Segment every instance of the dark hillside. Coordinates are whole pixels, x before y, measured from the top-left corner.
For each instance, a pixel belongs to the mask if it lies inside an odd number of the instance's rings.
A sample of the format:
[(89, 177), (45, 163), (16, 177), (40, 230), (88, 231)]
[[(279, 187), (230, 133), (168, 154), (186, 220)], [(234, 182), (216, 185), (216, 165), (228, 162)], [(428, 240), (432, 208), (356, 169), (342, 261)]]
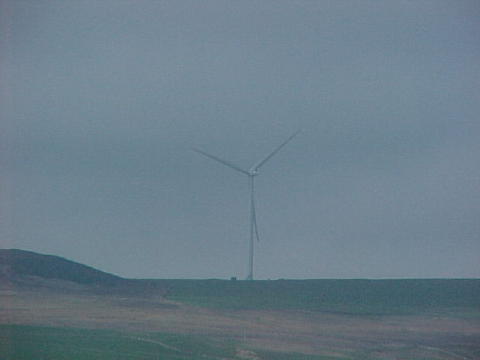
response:
[(125, 280), (120, 277), (106, 273), (88, 266), (74, 262), (58, 256), (40, 254), (33, 252), (15, 249), (0, 249), (0, 276), (9, 279), (13, 279), (21, 277), (36, 277), (46, 279), (52, 279), (68, 281), (84, 285), (117, 285)]

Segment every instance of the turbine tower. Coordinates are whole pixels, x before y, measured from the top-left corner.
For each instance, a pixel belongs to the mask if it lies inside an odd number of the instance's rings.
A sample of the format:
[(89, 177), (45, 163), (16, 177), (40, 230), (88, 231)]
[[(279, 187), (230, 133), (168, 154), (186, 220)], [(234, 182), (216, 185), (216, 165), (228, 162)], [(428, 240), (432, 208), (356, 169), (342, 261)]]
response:
[(234, 170), (248, 176), (249, 180), (250, 204), (250, 227), (249, 250), (249, 260), (248, 264), (249, 268), (249, 272), (246, 279), (249, 280), (253, 280), (254, 256), (254, 241), (255, 237), (259, 241), (258, 229), (257, 226), (255, 202), (255, 192), (254, 179), (259, 173), (259, 169), (279, 151), (283, 147), (295, 137), (301, 130), (298, 130), (289, 137), (264, 158), (263, 158), (248, 169), (244, 169), (236, 165), (231, 162), (210, 154), (197, 148), (193, 148), (193, 150)]

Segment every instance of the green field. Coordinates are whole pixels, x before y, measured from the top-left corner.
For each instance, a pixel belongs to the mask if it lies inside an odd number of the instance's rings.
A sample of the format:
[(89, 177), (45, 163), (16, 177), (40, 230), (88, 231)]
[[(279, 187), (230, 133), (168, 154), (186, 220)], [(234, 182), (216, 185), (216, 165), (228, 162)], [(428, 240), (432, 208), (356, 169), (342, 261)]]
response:
[(214, 344), (204, 339), (179, 335), (159, 334), (141, 334), (124, 333), (106, 330), (95, 330), (64, 328), (21, 326), (0, 326), (0, 352), (2, 359), (11, 360), (31, 360), (35, 359), (54, 360), (88, 360), (141, 359), (156, 359), (187, 360), (200, 358), (207, 359), (214, 359), (220, 356), (233, 356), (235, 349), (229, 344)]
[(261, 309), (317, 311), (355, 315), (395, 315), (434, 312), (464, 314), (468, 316), (478, 315), (480, 308), (480, 280), (476, 279), (407, 279), (403, 280), (290, 280), (256, 281), (198, 280), (157, 280), (161, 285), (168, 289), (167, 298), (177, 301), (214, 308), (233, 309)]
[[(125, 333), (107, 330), (97, 330), (9, 325), (1, 325), (0, 330), (0, 355), (2, 360), (96, 360), (135, 359), (190, 360), (202, 359), (207, 360), (230, 359), (241, 359), (237, 354), (238, 344), (230, 340), (213, 340), (205, 337), (159, 333), (140, 334), (136, 333)], [(262, 351), (262, 359), (269, 360), (328, 360), (330, 357), (312, 356), (297, 354), (284, 354)]]
[[(0, 360), (108, 360), (112, 359), (217, 360), (326, 360), (384, 359), (389, 358), (422, 360), (479, 359), (480, 280), (291, 280), (257, 281), (203, 280), (138, 280), (137, 289), (152, 287), (168, 290), (159, 296), (152, 292), (135, 296), (89, 292), (77, 294), (10, 291), (4, 292), (4, 304), (11, 307), (4, 312), (10, 316), (17, 316), (18, 324), (54, 324), (58, 327), (14, 325), (0, 325)], [(116, 330), (100, 330), (97, 326)]]
[[(228, 339), (214, 339), (202, 336), (197, 336), (163, 333), (133, 333), (105, 330), (97, 330), (51, 327), (11, 325), (0, 325), (0, 359), (5, 360), (113, 360), (117, 359), (142, 360), (245, 360), (249, 359), (276, 360), (366, 360), (371, 359), (379, 360), (383, 357), (371, 356), (371, 351), (357, 351), (348, 355), (326, 356), (274, 352), (256, 349), (254, 353), (243, 348), (242, 344)], [(420, 360), (426, 360), (445, 359), (445, 357), (417, 357), (411, 351), (414, 347), (407, 347), (397, 349), (396, 354), (399, 359)], [(462, 358), (457, 355), (451, 359)]]

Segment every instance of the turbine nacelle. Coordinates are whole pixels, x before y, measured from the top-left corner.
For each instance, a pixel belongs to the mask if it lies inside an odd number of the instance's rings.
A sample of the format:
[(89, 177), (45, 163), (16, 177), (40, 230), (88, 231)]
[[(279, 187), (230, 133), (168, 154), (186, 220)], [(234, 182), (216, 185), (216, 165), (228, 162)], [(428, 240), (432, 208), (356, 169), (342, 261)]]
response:
[(248, 172), (249, 176), (257, 176), (259, 173), (260, 172), (256, 169), (249, 169)]

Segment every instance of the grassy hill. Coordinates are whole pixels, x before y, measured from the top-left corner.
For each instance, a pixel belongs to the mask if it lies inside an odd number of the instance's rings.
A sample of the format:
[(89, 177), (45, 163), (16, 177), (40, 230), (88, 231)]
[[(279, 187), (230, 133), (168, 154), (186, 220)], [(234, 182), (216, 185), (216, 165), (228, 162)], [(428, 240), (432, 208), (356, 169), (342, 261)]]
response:
[(29, 277), (36, 277), (44, 279), (52, 279), (63, 280), (86, 285), (97, 285), (101, 286), (112, 285), (116, 285), (122, 282), (122, 278), (64, 258), (52, 255), (44, 255), (33, 252), (15, 249), (0, 249), (0, 275), (10, 278)]

